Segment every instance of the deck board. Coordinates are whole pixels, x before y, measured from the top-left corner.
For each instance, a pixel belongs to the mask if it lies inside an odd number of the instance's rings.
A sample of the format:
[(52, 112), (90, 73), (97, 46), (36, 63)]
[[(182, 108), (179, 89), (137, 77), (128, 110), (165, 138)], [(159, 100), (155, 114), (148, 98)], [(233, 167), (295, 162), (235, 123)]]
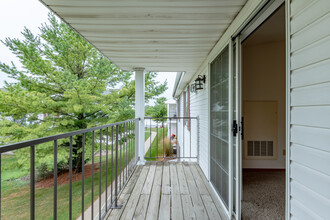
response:
[(169, 165), (168, 163), (164, 163), (163, 170), (162, 187), (162, 194), (170, 195), (171, 190), (170, 181)]
[(120, 195), (118, 203), (124, 206), (120, 209), (114, 209), (109, 211), (106, 219), (112, 220), (113, 219), (154, 219), (178, 220), (185, 219), (227, 219), (216, 196), (210, 186), (209, 183), (199, 167), (197, 163), (163, 162), (149, 162), (143, 166), (138, 166), (134, 173)]
[(129, 200), (128, 200), (124, 210), (120, 219), (132, 219), (135, 211), (136, 206), (137, 206), (142, 189), (146, 180), (146, 179), (149, 169), (150, 166), (144, 166), (141, 173), (131, 194)]
[(172, 205), (172, 219), (175, 220), (182, 220), (183, 218), (183, 214), (181, 198), (178, 180), (177, 171), (176, 167), (174, 163), (171, 163), (170, 166), (170, 180), (172, 195), (171, 193)]
[(195, 166), (207, 189), (219, 213), (220, 213), (221, 219), (226, 219), (228, 218), (225, 213), (220, 204), (217, 197), (211, 187), (209, 182), (207, 180), (203, 173), (203, 172), (199, 166)]
[(161, 199), (159, 211), (159, 218), (157, 219), (162, 220), (170, 220), (170, 195), (162, 194), (161, 197)]
[(193, 177), (189, 166), (188, 165), (184, 165), (183, 167), (187, 182), (188, 188), (189, 186), (189, 191), (191, 196), (194, 209), (196, 216), (197, 219), (204, 220), (204, 219), (207, 220), (208, 218), (208, 216), (206, 210), (204, 206), (203, 200), (202, 200), (197, 187), (195, 181)]
[(159, 209), (160, 197), (162, 181), (162, 166), (157, 164), (154, 181), (152, 188), (149, 204), (146, 218), (147, 220), (151, 219), (149, 220), (157, 219), (158, 217)]
[(189, 195), (189, 191), (187, 182), (184, 172), (182, 163), (179, 163), (176, 165), (177, 169), (179, 182), (180, 190), (180, 194), (183, 195)]
[(134, 219), (137, 220), (144, 220), (146, 215), (147, 207), (148, 209), (148, 204), (150, 196), (150, 194), (143, 194), (139, 196), (141, 197), (140, 198), (134, 214)]

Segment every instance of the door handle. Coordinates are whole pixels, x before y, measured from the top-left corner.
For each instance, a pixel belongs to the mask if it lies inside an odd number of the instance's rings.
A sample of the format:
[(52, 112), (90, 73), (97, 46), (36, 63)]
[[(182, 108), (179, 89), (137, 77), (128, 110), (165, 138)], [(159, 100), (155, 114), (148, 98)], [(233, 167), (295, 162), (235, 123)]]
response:
[(244, 140), (244, 117), (242, 117), (241, 120), (241, 139)]
[(233, 136), (236, 137), (238, 132), (238, 127), (237, 120), (233, 120), (233, 129), (232, 127)]

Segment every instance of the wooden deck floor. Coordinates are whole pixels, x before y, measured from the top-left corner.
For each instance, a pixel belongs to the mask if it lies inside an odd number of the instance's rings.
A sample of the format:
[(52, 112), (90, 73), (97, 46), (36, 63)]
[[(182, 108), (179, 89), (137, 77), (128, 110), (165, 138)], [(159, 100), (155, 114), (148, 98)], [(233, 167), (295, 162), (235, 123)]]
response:
[(209, 184), (197, 163), (160, 162), (150, 162), (145, 165), (137, 167), (134, 173), (119, 197), (119, 203), (124, 206), (120, 209), (114, 209), (109, 212), (107, 216), (109, 220), (121, 219), (130, 220), (148, 219), (152, 220), (159, 219), (171, 219), (175, 220), (188, 219), (226, 219), (219, 203)]

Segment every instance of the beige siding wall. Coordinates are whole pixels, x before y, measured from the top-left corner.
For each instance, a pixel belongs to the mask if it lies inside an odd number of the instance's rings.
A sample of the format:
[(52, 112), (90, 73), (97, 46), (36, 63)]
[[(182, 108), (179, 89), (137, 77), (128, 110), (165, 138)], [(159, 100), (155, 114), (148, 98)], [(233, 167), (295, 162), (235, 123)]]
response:
[[(245, 126), (246, 136), (245, 141), (242, 142), (243, 155), (247, 154), (246, 153), (247, 146), (245, 146), (246, 142), (249, 138), (248, 134), (251, 129), (253, 132), (254, 123), (250, 123), (250, 128), (247, 121), (255, 121), (255, 119), (250, 119), (245, 115), (244, 108), (245, 101), (276, 101), (278, 106), (277, 113), (277, 124), (268, 124), (277, 127), (277, 133), (273, 136), (277, 136), (274, 147), (277, 155), (271, 159), (254, 159), (254, 160), (243, 158), (243, 168), (274, 168), (285, 169), (285, 156), (282, 151), (286, 149), (285, 130), (286, 119), (285, 117), (286, 105), (285, 98), (286, 89), (285, 76), (285, 41), (278, 41), (264, 44), (250, 45), (244, 45), (242, 51), (243, 60), (242, 61), (242, 89), (243, 109), (242, 116), (245, 117)], [(263, 133), (259, 133), (258, 136), (264, 138)]]
[(330, 215), (330, 0), (292, 0), (290, 6), (291, 19), (290, 26), (291, 77), (291, 136), (290, 181), (290, 189), (291, 193), (290, 210), (292, 219), (327, 219)]

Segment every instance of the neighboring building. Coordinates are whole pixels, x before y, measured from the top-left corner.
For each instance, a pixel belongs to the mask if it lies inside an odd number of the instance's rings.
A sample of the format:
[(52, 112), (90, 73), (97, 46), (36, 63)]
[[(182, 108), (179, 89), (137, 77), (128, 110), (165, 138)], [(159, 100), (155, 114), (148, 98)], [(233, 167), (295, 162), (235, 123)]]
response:
[[(177, 117), (177, 110), (176, 101), (172, 100), (170, 100), (166, 102), (165, 103), (167, 107), (167, 117), (170, 118)], [(170, 120), (168, 118), (167, 122), (168, 126), (168, 135), (169, 137), (174, 134), (175, 135), (177, 136), (176, 129), (177, 120), (176, 119)]]
[[(177, 130), (177, 124), (178, 120), (176, 119), (169, 119), (167, 120), (168, 130), (168, 136), (170, 139), (171, 140), (174, 152), (176, 153), (177, 143), (177, 135), (178, 137)], [(177, 117), (177, 110), (176, 101), (174, 100), (169, 100), (165, 102), (165, 103), (167, 107), (167, 117), (170, 118)]]

